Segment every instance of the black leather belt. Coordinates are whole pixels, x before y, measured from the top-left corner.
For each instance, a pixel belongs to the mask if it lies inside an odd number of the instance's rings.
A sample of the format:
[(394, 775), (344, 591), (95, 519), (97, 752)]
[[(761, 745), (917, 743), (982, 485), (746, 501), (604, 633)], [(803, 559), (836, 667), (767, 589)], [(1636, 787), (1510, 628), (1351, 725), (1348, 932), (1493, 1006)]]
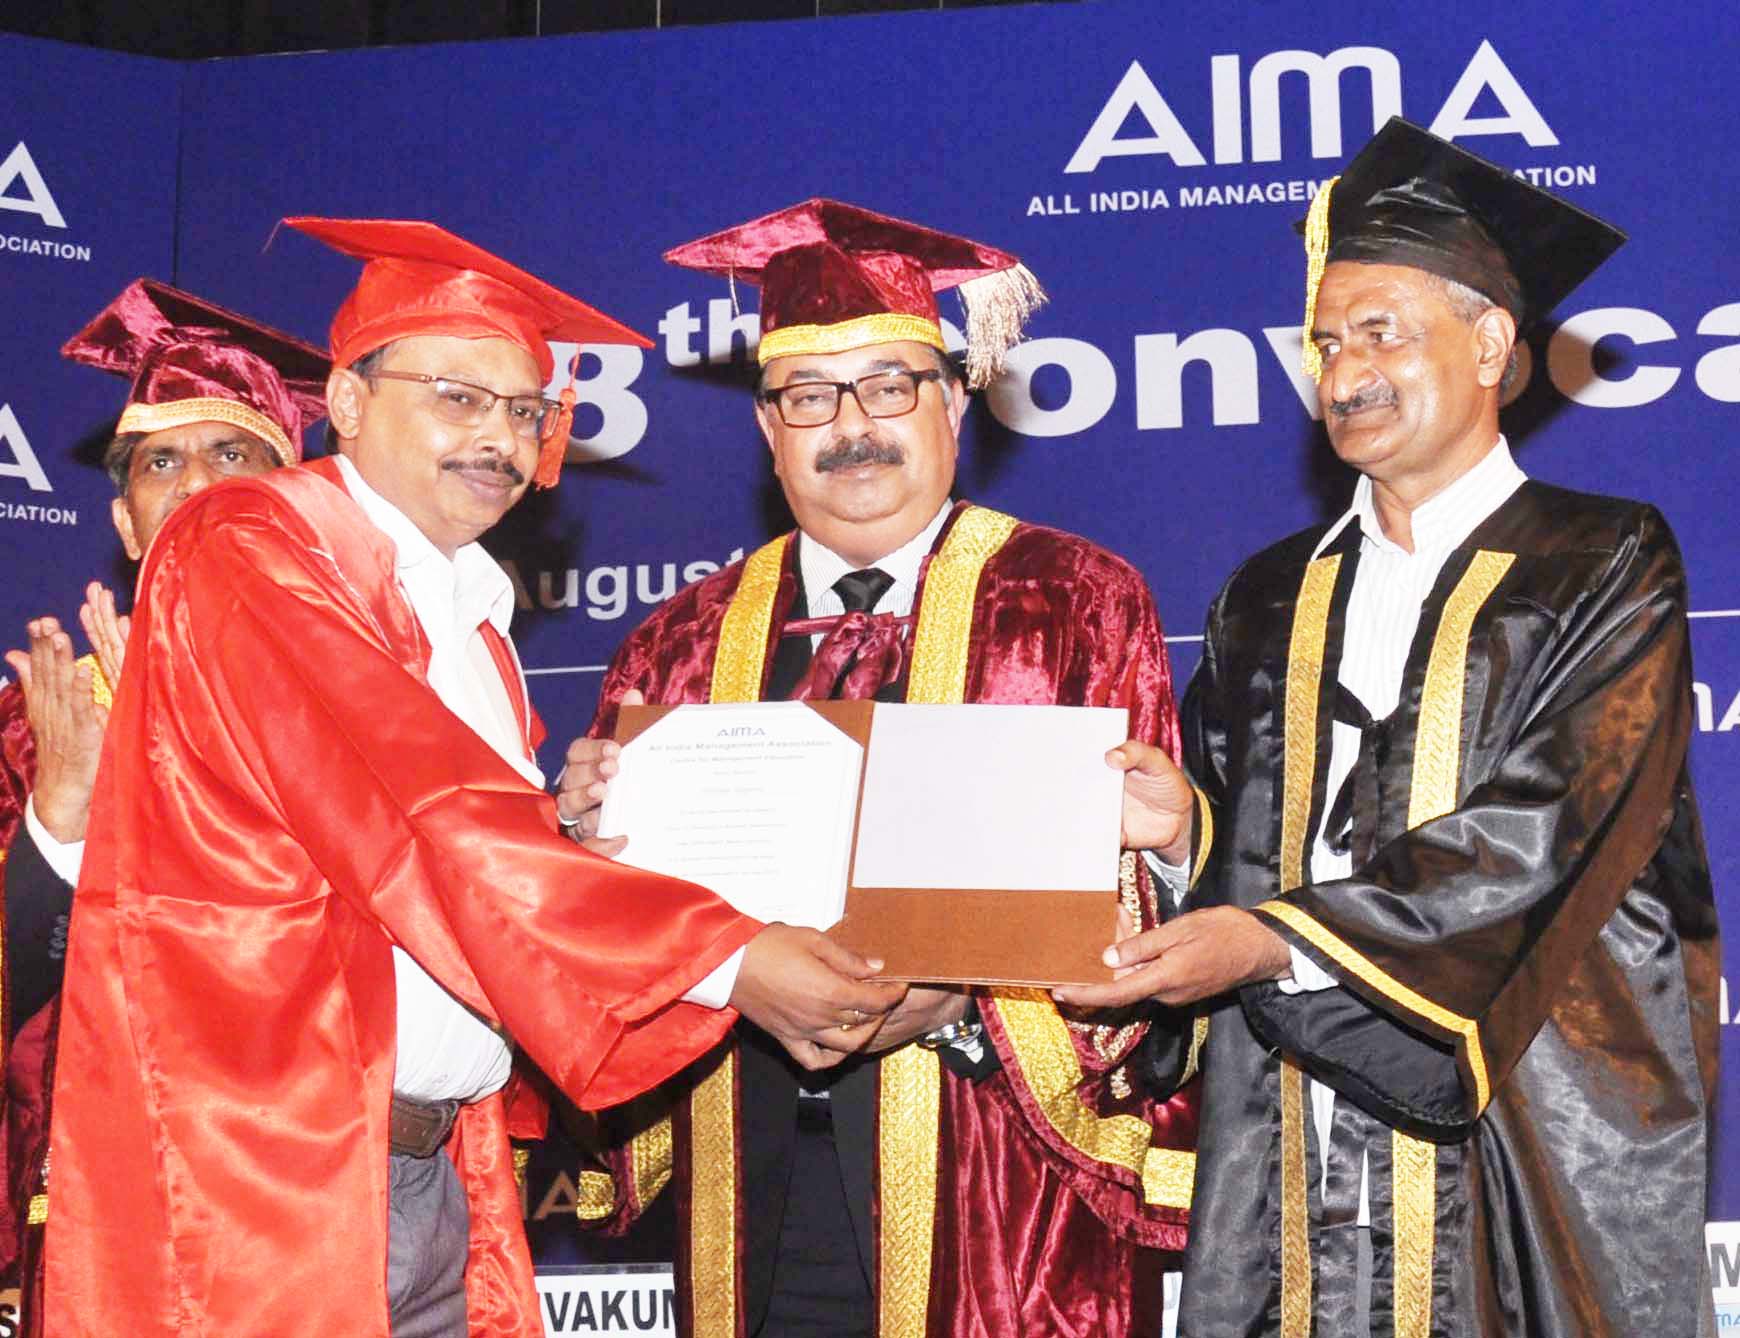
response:
[(412, 1099), (395, 1093), (391, 1102), (389, 1128), (389, 1149), (392, 1154), (422, 1158), (430, 1157), (441, 1148), (452, 1129), (460, 1103), (454, 1100), (429, 1102)]

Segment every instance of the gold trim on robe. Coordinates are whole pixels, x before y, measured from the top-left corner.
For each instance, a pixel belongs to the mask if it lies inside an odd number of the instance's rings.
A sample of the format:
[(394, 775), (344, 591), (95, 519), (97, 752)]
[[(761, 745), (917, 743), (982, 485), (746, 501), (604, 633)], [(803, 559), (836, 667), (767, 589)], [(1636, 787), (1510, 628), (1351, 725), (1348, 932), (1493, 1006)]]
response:
[(1210, 1020), (1208, 1016), (1200, 1014), (1193, 1019), (1192, 1037), (1179, 1086), (1189, 1082), (1200, 1070), (1203, 1051), (1209, 1034)]
[(1188, 886), (1193, 889), (1199, 881), (1205, 869), (1212, 850), (1214, 835), (1214, 825), (1212, 807), (1205, 792), (1193, 785), (1195, 800), (1195, 814), (1197, 822), (1197, 853), (1190, 875)]
[(905, 701), (918, 704), (960, 704), (964, 699), (966, 673), (976, 592), (985, 564), (1006, 543), (1018, 523), (1013, 517), (975, 505), (960, 513), (926, 572)]
[(91, 696), (94, 704), (109, 709), (113, 704), (113, 688), (104, 672), (98, 659), (93, 653), (78, 658), (75, 662), (75, 669), (82, 666), (89, 668), (92, 676), (91, 687)]
[(1476, 1022), (1434, 1002), (1388, 974), (1301, 909), (1285, 901), (1271, 900), (1252, 908), (1286, 924), (1339, 965), (1391, 1001), (1463, 1041), (1474, 1080), (1478, 1109), (1484, 1109), (1489, 1097), (1488, 1078)]
[[(1459, 799), (1460, 755), (1468, 646), (1474, 619), (1515, 561), (1515, 555), (1483, 550), (1477, 553), (1445, 604), (1428, 662), (1417, 729), (1408, 821), (1410, 829), (1453, 811)], [(1429, 1338), (1432, 1325), (1432, 1276), (1435, 1251), (1437, 1148), (1396, 1130), (1392, 1142), (1394, 1225), (1394, 1297), (1396, 1338)], [(1468, 1062), (1476, 1077), (1478, 1107), (1483, 1110), (1489, 1099), (1484, 1061), (1477, 1026), (1467, 1033)]]
[(582, 1170), (577, 1179), (576, 1216), (583, 1222), (597, 1221), (608, 1217), (614, 1212), (615, 1204), (614, 1179), (608, 1172)]
[(878, 1338), (924, 1338), (929, 1301), (938, 1177), (938, 1139), (941, 1097), (940, 1064), (933, 1052), (909, 1044), (884, 1055), (879, 1065), (878, 1144)]
[[(1284, 753), (1280, 885), (1284, 893), (1303, 883), (1313, 785), (1317, 766), (1318, 710), (1329, 616), (1342, 556), (1338, 554), (1314, 560), (1307, 566), (1296, 604), (1290, 639), (1284, 710)], [(1311, 1326), (1313, 1284), (1306, 1185), (1303, 1075), (1297, 1065), (1283, 1057), (1280, 1075), (1281, 1121), (1281, 1338), (1308, 1338)]]
[(1302, 1070), (1292, 1061), (1283, 1057), (1280, 1070), (1281, 1126), (1281, 1313), (1280, 1338), (1309, 1338), (1312, 1329), (1313, 1277), (1310, 1244), (1306, 1161), (1305, 1104)]
[(636, 1211), (643, 1211), (663, 1189), (671, 1177), (675, 1156), (672, 1123), (668, 1115), (633, 1137), (631, 1144), (633, 1162), (632, 1177), (637, 1198)]
[(714, 703), (753, 702), (759, 700), (775, 601), (784, 564), (784, 553), (790, 536), (771, 541), (748, 556), (745, 561), (743, 574), (723, 617), (711, 680), (710, 701)]
[(1428, 662), (1416, 735), (1408, 821), (1409, 830), (1452, 811), (1457, 805), (1467, 652), (1474, 618), (1513, 564), (1516, 555), (1485, 550), (1478, 551), (1444, 606)]
[(1284, 767), (1280, 875), (1281, 892), (1291, 891), (1303, 882), (1312, 792), (1317, 765), (1318, 709), (1328, 618), (1342, 557), (1338, 554), (1315, 560), (1307, 567), (1297, 601), (1291, 634), (1285, 692), (1284, 733)]
[(1437, 1147), (1398, 1131), (1392, 1131), (1394, 1338), (1431, 1338), (1432, 1278), (1435, 1251)]
[(737, 1338), (737, 1238), (736, 1067), (735, 1049), (727, 1044), (716, 1067), (696, 1085), (690, 1097), (691, 1112), (689, 1182), (691, 1187), (690, 1256), (690, 1287), (694, 1316), (694, 1338)]
[[(928, 1306), (933, 1252), (942, 1065), (934, 1052), (910, 1046), (885, 1056), (880, 1063), (878, 1120), (882, 1154), (878, 1168), (878, 1201), (881, 1207), (878, 1259), (880, 1338), (922, 1338)], [(968, 506), (957, 517), (925, 573), (905, 701), (918, 704), (960, 704), (964, 699), (974, 605), (984, 566), (1018, 526), (1014, 518), (984, 507)], [(894, 1159), (911, 1155), (911, 1165)]]
[(1122, 1168), (1142, 1178), (1145, 1202), (1153, 1205), (1187, 1209), (1195, 1170), (1195, 1152), (1150, 1147), (1153, 1132), (1146, 1121), (1131, 1115), (1100, 1116), (1082, 1101), (1078, 1092), (1085, 1076), (1067, 1024), (1044, 990), (997, 988), (991, 991), (1019, 1070), (1050, 1125), (1067, 1144), (1092, 1159)]

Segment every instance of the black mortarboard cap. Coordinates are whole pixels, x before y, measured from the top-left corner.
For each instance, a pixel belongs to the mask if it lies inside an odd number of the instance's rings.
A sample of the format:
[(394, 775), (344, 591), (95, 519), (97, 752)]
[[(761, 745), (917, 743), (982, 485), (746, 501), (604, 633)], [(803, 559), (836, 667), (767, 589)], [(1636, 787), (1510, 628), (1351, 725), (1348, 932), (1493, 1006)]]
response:
[[(1313, 306), (1322, 265), (1339, 261), (1408, 265), (1460, 282), (1511, 312), (1521, 329), (1541, 318), (1583, 281), (1626, 240), (1623, 232), (1518, 176), (1399, 117), (1392, 117), (1332, 182), (1325, 185), (1303, 225), (1308, 253), (1308, 312)], [(1327, 232), (1323, 233), (1325, 195)]]

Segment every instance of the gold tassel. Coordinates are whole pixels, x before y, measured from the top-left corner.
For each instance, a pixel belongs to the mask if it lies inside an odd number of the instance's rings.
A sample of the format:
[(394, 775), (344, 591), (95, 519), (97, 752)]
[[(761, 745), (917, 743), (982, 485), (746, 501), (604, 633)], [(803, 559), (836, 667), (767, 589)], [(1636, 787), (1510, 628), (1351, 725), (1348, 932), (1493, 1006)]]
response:
[(1317, 298), (1329, 247), (1329, 208), (1331, 192), (1339, 177), (1332, 177), (1321, 186), (1308, 212), (1304, 236), (1306, 251), (1306, 297), (1302, 333), (1302, 364), (1304, 372), (1315, 381), (1320, 380), (1322, 372), (1322, 358), (1313, 338)]
[(971, 279), (957, 286), (966, 315), (966, 369), (969, 388), (976, 390), (984, 388), (1002, 371), (1007, 353), (1021, 338), (1025, 322), (1047, 299), (1036, 277), (1022, 264)]

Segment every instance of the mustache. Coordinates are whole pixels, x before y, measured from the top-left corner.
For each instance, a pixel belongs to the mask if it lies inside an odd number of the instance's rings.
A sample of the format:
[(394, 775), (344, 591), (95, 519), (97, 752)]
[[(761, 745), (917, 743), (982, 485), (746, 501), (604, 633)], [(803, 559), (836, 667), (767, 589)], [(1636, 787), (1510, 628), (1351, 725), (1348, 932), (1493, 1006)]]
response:
[(493, 455), (486, 455), (467, 460), (447, 460), (442, 462), (441, 469), (452, 471), (468, 471), (495, 472), (503, 475), (515, 485), (525, 482), (525, 475), (512, 462)]
[(1329, 412), (1338, 417), (1344, 417), (1367, 409), (1393, 407), (1397, 404), (1397, 394), (1391, 386), (1384, 384), (1360, 392), (1346, 400), (1331, 402)]
[(896, 444), (871, 432), (857, 438), (836, 440), (820, 453), (813, 463), (817, 473), (826, 473), (867, 464), (899, 465), (904, 463), (906, 453)]

